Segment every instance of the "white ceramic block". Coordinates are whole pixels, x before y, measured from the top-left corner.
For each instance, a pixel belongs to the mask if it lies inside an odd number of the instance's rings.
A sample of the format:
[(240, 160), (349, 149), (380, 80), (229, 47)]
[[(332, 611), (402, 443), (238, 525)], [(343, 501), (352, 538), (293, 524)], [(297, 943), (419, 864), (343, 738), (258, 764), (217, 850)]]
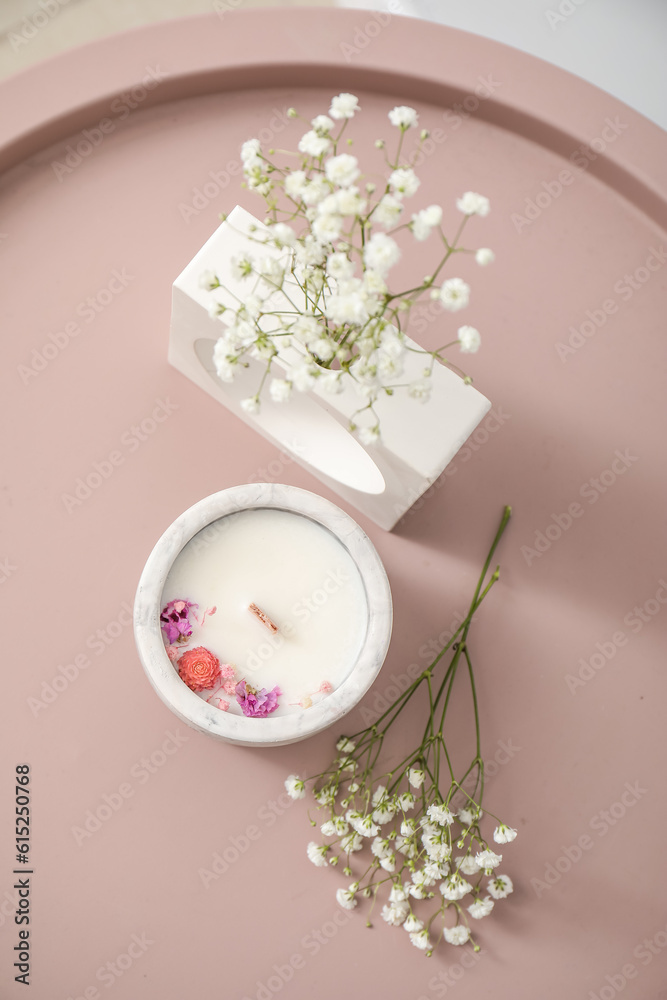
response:
[[(419, 497), (436, 480), (491, 407), (490, 401), (448, 368), (437, 364), (433, 370), (431, 398), (424, 405), (401, 393), (378, 399), (375, 408), (381, 423), (381, 441), (366, 448), (347, 430), (350, 417), (360, 406), (360, 398), (350, 385), (339, 395), (329, 395), (316, 385), (309, 393), (294, 393), (288, 403), (275, 403), (263, 397), (260, 414), (250, 415), (239, 406), (241, 400), (256, 393), (265, 363), (251, 360), (248, 368), (241, 368), (233, 383), (220, 382), (211, 357), (221, 331), (221, 320), (207, 314), (213, 295), (199, 286), (202, 272), (214, 271), (227, 291), (216, 289), (215, 296), (223, 304), (236, 305), (247, 293), (247, 286), (231, 273), (231, 257), (245, 251), (257, 254), (257, 243), (250, 243), (247, 234), (251, 225), (263, 227), (250, 213), (237, 206), (173, 283), (169, 362), (283, 451), (293, 454), (295, 460), (341, 497), (384, 529), (391, 529)], [(425, 358), (408, 350), (405, 356), (405, 383), (421, 379)], [(282, 350), (273, 364), (287, 372), (297, 356), (290, 348)], [(279, 250), (264, 246), (261, 254), (280, 256)], [(408, 339), (407, 345), (418, 346)]]

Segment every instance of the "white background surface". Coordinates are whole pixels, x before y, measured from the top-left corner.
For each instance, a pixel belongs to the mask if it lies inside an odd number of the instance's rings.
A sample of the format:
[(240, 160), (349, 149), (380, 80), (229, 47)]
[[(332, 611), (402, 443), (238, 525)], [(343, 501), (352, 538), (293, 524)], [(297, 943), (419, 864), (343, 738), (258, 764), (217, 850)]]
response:
[(430, 20), (500, 41), (546, 60), (580, 76), (615, 96), (667, 130), (667, 0), (337, 0), (340, 7), (396, 11)]

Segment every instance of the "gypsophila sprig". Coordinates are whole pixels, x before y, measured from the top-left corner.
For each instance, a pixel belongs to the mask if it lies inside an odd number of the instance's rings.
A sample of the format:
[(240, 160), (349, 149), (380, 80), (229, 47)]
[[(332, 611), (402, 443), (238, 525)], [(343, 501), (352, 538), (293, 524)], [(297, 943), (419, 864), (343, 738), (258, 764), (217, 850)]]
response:
[[(340, 864), (349, 882), (334, 893), (340, 906), (350, 910), (370, 897), (386, 923), (407, 930), (411, 944), (429, 957), (440, 941), (458, 947), (470, 942), (475, 950), (480, 950), (475, 935), (479, 922), (513, 891), (512, 879), (500, 871), (504, 856), (493, 849), (482, 829), (488, 816), (494, 844), (510, 844), (517, 831), (482, 809), (484, 778), (477, 695), (469, 645), (469, 634), (473, 617), (500, 576), (498, 566), (491, 572), (493, 557), (512, 512), (506, 507), (480, 576), (466, 618), (432, 662), (374, 723), (360, 732), (338, 739), (334, 761), (321, 773), (305, 779), (290, 774), (284, 785), (292, 798), (301, 798), (308, 784), (324, 817), (320, 825), (323, 842), (310, 841), (306, 856), (318, 867)], [(445, 720), (459, 666), (469, 681), (474, 715), (475, 749), (471, 762), (460, 771), (455, 768), (447, 744)], [(428, 693), (427, 721), (419, 744), (389, 770), (383, 769), (380, 755), (388, 750), (387, 735), (407, 704), (420, 689)]]
[[(478, 351), (481, 335), (470, 325), (455, 330), (446, 314), (467, 307), (471, 288), (456, 275), (441, 282), (443, 267), (458, 253), (472, 253), (482, 267), (494, 260), (491, 249), (466, 250), (459, 242), (471, 215), (485, 216), (489, 210), (488, 198), (469, 191), (447, 203), (462, 214), (452, 240), (444, 234), (442, 205), (417, 205), (421, 180), (412, 166), (430, 132), (418, 129), (418, 113), (408, 106), (396, 106), (388, 115), (392, 139), (378, 138), (371, 146), (373, 181), (363, 174), (357, 157), (350, 152), (351, 138), (340, 148), (348, 122), (361, 111), (357, 96), (343, 92), (332, 98), (328, 112), (314, 116), (296, 143), (296, 152), (264, 150), (258, 139), (248, 139), (240, 149), (245, 186), (265, 199), (266, 221), (247, 236), (257, 249), (231, 261), (231, 273), (245, 290), (231, 292), (211, 270), (201, 276), (201, 287), (213, 296), (208, 314), (225, 325), (212, 357), (220, 380), (230, 383), (252, 359), (263, 364), (263, 374), (254, 394), (240, 403), (245, 412), (257, 415), (267, 392), (272, 403), (286, 403), (296, 393), (315, 389), (334, 394), (352, 386), (360, 400), (350, 418), (349, 427), (368, 446), (381, 438), (376, 402), (400, 389), (421, 405), (429, 401), (433, 368), (437, 361), (465, 375), (444, 353), (455, 346), (463, 353)], [(424, 350), (408, 340), (412, 310), (428, 294), (440, 303), (445, 344), (434, 350)], [(416, 287), (402, 288), (395, 267), (413, 244), (429, 240), (434, 252), (432, 271)], [(406, 381), (402, 374), (407, 350), (426, 355), (422, 379)], [(376, 182), (379, 169), (385, 172), (384, 184)], [(288, 117), (298, 119), (298, 110), (291, 108)]]

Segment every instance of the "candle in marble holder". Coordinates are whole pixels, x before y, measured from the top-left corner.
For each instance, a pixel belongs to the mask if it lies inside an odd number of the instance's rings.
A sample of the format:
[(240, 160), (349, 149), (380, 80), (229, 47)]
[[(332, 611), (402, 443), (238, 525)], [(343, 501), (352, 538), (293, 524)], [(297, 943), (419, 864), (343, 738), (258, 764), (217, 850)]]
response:
[(157, 543), (142, 574), (135, 603), (135, 634), (141, 661), (160, 698), (186, 723), (223, 740), (250, 745), (277, 745), (302, 739), (335, 723), (357, 703), (374, 680), (384, 660), (391, 632), (391, 596), (385, 570), (369, 538), (348, 515), (320, 496), (292, 487), (269, 484), (255, 484), (225, 490), (201, 501), (178, 518)]

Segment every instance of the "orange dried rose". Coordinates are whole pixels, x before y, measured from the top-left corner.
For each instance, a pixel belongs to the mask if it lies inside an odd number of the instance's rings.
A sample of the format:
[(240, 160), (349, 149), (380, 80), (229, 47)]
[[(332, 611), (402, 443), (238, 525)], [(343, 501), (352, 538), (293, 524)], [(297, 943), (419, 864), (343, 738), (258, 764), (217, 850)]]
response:
[(199, 646), (183, 653), (177, 662), (179, 675), (191, 690), (197, 692), (214, 687), (220, 676), (220, 663), (217, 657), (205, 647)]

